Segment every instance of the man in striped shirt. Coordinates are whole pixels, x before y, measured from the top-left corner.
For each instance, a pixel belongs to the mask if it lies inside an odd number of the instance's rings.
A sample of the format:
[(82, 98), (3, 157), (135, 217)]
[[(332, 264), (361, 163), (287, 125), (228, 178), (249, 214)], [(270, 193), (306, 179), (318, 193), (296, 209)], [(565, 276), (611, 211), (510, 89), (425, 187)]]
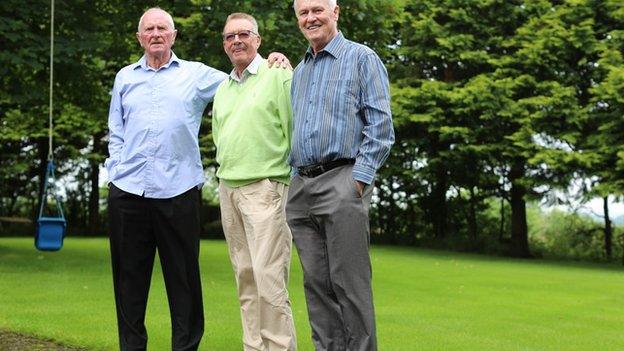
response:
[(295, 170), (290, 189), (286, 208), (288, 220), (304, 271), (304, 284), (313, 342), (317, 350), (330, 350), (369, 351), (377, 349), (371, 282), (371, 266), (369, 254), (369, 222), (368, 213), (375, 174), (388, 156), (394, 137), (390, 107), (389, 84), (386, 70), (378, 56), (366, 46), (347, 40), (338, 30), (339, 8), (334, 0), (294, 0), (294, 8), (300, 29), (310, 45), (294, 73), (291, 92), (293, 107), (293, 137), (289, 161)]

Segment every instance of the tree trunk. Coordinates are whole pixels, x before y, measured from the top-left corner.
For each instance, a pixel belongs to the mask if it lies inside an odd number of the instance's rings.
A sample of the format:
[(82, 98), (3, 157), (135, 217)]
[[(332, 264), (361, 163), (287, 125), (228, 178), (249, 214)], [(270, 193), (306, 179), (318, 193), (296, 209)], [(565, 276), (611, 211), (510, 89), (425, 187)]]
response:
[(397, 225), (396, 210), (397, 210), (396, 205), (396, 201), (394, 200), (392, 187), (389, 185), (390, 192), (388, 197), (389, 201), (388, 200), (389, 204), (387, 216), (384, 220), (387, 223), (388, 233), (387, 232), (389, 242), (392, 244), (397, 244), (397, 234), (399, 229)]
[(504, 238), (505, 220), (505, 199), (502, 195), (501, 197), (500, 206), (500, 217), (499, 238), (499, 242), (502, 243)]
[[(89, 178), (91, 189), (88, 201), (88, 220), (87, 227), (90, 235), (96, 235), (101, 234), (101, 219), (99, 211), (99, 202), (100, 198), (99, 185), (99, 181), (100, 163), (96, 160), (90, 160), (90, 173)], [(106, 130), (95, 133), (92, 137), (93, 145), (93, 154), (107, 154), (107, 145), (109, 144), (101, 139), (106, 135)]]
[(430, 210), (432, 215), (434, 234), (436, 238), (441, 239), (446, 237), (447, 211), (446, 195), (447, 189), (447, 176), (445, 168), (440, 166), (436, 172), (436, 180), (432, 194), (432, 206)]
[(10, 216), (16, 216), (15, 209), (17, 201), (17, 197), (15, 196), (11, 196), (9, 200), (8, 206), (5, 213)]
[(605, 247), (605, 251), (607, 259), (611, 260), (612, 256), (612, 226), (609, 214), (608, 195), (603, 198), (604, 219), (605, 223), (604, 231)]
[(384, 221), (382, 217), (384, 212), (383, 207), (383, 202), (385, 198), (385, 193), (381, 186), (381, 182), (379, 186), (379, 191), (378, 195), (379, 199), (378, 204), (376, 211), (376, 221), (377, 221), (376, 225), (378, 229), (381, 236), (384, 237), (388, 234), (385, 227), (384, 226)]
[[(442, 162), (439, 162), (435, 170), (435, 178), (434, 187), (432, 193), (432, 207), (430, 210), (432, 214), (433, 227), (435, 238), (442, 239), (447, 236), (447, 224), (448, 218), (446, 196), (448, 188), (447, 170)], [(439, 158), (441, 153), (449, 149), (449, 145), (446, 143), (441, 141), (438, 134), (432, 141), (433, 154)], [(451, 64), (448, 63), (444, 65), (443, 82), (450, 83), (454, 81), (454, 70)]]
[(89, 196), (88, 205), (88, 221), (89, 235), (93, 236), (97, 235), (100, 229), (99, 202), (99, 163), (95, 162), (90, 162), (90, 173), (89, 177), (90, 181), (91, 189)]
[(524, 162), (518, 162), (512, 166), (510, 173), (511, 191), (510, 190), (511, 204), (511, 255), (515, 257), (530, 257), (530, 254), (528, 242), (528, 231), (526, 213), (526, 204), (524, 198), (526, 194), (526, 188), (519, 181), (524, 174)]
[(470, 202), (469, 219), (468, 217), (469, 223), (469, 229), (471, 238), (476, 245), (477, 234), (478, 235), (477, 231), (478, 231), (476, 215), (476, 203), (477, 201), (475, 192), (474, 187), (470, 186)]
[[(383, 240), (388, 240), (389, 237), (393, 235), (392, 229), (389, 224), (388, 217), (391, 210), (390, 206), (392, 205), (391, 197), (389, 197), (387, 192), (382, 189), (380, 183), (379, 194), (379, 205), (377, 208), (377, 214), (378, 226), (380, 229), (380, 233)], [(385, 201), (389, 206), (382, 205)]]
[(416, 222), (417, 218), (416, 213), (416, 207), (414, 202), (413, 202), (409, 205), (410, 213), (410, 217), (408, 225), (408, 244), (410, 245), (414, 245), (416, 241)]

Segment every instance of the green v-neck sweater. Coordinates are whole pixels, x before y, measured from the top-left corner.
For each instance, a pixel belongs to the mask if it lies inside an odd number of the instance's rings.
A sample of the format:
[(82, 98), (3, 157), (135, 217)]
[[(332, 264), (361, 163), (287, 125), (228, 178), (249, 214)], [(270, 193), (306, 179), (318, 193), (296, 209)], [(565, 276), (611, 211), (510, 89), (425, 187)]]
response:
[(241, 84), (230, 77), (222, 82), (218, 88), (214, 99), (212, 122), (213, 139), (217, 149), (216, 160), (219, 165), (216, 176), (229, 187), (239, 187), (266, 178), (288, 184), (290, 179), (290, 167), (287, 162), (290, 149), (292, 122), (292, 111), (290, 93), (292, 71), (288, 69), (276, 68), (269, 69), (265, 59), (260, 65), (256, 74), (250, 74)]

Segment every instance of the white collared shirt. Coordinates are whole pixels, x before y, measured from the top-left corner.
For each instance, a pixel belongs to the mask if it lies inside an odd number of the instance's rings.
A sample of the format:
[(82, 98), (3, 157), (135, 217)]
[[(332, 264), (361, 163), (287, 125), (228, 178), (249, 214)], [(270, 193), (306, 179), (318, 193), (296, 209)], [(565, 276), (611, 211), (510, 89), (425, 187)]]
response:
[(239, 78), (236, 72), (236, 69), (234, 68), (229, 75), (230, 79), (234, 80), (240, 84), (244, 83), (249, 75), (253, 74), (253, 75), (257, 74), (259, 67), (263, 60), (259, 53), (255, 57), (242, 73), (242, 77)]

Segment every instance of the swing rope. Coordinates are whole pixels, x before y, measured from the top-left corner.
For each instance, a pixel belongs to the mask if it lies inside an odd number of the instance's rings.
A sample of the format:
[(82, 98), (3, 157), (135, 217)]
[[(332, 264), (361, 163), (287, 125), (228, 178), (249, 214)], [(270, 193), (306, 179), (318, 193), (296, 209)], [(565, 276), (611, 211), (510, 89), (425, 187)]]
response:
[(53, 80), (54, 60), (53, 61), (54, 50), (54, 0), (51, 0), (51, 14), (50, 37), (50, 53), (49, 96), (49, 145), (48, 160), (53, 162)]
[(56, 192), (55, 185), (49, 181), (54, 182), (55, 178), (54, 172), (53, 149), (53, 81), (54, 59), (54, 0), (51, 0), (51, 11), (50, 16), (51, 20), (50, 29), (50, 64), (49, 87), (49, 130), (48, 134), (49, 140), (48, 161), (44, 181), (44, 186), (39, 214), (39, 218), (42, 218), (44, 214), (43, 212), (46, 202), (48, 188), (51, 188), (56, 203), (56, 207), (61, 219), (64, 220), (64, 216), (60, 200)]
[[(49, 93), (49, 145), (47, 165), (44, 181), (41, 203), (35, 236), (35, 247), (41, 251), (59, 251), (62, 247), (67, 225), (62, 209), (59, 198), (55, 190), (54, 177), (53, 144), (53, 89), (54, 51), (54, 0), (51, 0), (50, 31), (50, 70)], [(44, 208), (47, 202), (47, 194), (49, 187), (52, 191), (59, 216), (53, 217), (44, 217)]]

